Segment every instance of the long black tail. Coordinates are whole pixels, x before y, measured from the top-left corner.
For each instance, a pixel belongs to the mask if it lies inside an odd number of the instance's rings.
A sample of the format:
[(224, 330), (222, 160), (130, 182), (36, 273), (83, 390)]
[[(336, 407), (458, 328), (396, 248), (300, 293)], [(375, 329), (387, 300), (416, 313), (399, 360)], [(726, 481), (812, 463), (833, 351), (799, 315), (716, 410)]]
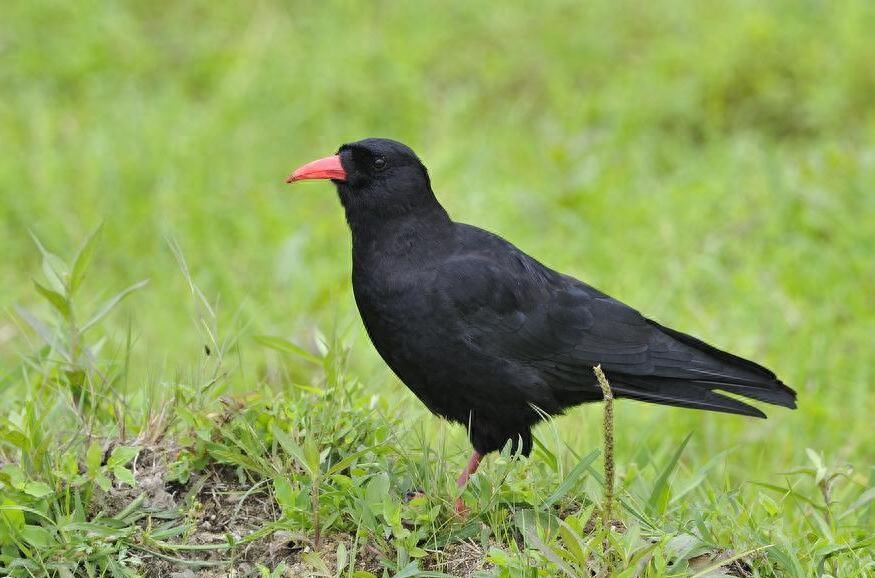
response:
[(643, 376), (625, 375), (609, 376), (613, 390), (619, 396), (662, 404), (766, 418), (765, 414), (760, 410), (733, 398), (719, 394), (717, 390), (792, 409), (796, 407), (796, 392), (778, 379), (774, 373), (759, 364), (718, 349), (694, 337), (647, 320), (665, 334), (699, 353), (696, 357), (697, 363), (687, 364), (665, 376), (655, 375)]

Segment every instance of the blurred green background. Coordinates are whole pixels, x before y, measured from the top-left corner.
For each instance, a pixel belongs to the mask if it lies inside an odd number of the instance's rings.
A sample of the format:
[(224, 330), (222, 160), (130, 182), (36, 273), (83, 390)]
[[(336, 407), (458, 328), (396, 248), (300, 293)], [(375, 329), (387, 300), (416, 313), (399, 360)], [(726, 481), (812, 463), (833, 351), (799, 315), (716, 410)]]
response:
[[(623, 402), (619, 409), (618, 438), (674, 436), (699, 429), (693, 444), (708, 451), (749, 443), (736, 467), (764, 475), (779, 472), (811, 446), (863, 466), (875, 462), (870, 423), (875, 409), (871, 355), (875, 330), (875, 65), (875, 2), (545, 2), (536, 8), (527, 3), (197, 2), (5, 2), (0, 10), (0, 243), (0, 362), (11, 364), (40, 344), (13, 313), (13, 305), (48, 311), (30, 283), (41, 267), (30, 230), (52, 251), (69, 258), (90, 232), (103, 222), (102, 242), (87, 280), (86, 309), (141, 278), (152, 281), (108, 321), (106, 332), (115, 344), (132, 328), (135, 386), (201, 362), (204, 338), (193, 318), (188, 287), (167, 241), (178, 242), (197, 285), (219, 307), (220, 333), (239, 337), (240, 390), (267, 376), (265, 351), (249, 338), (252, 334), (280, 334), (311, 348), (314, 329), (350, 328), (354, 369), (374, 392), (404, 392), (365, 340), (349, 289), (350, 240), (332, 187), (324, 182), (287, 187), (283, 178), (296, 166), (365, 136), (387, 136), (410, 144), (428, 165), (437, 195), (456, 219), (493, 229), (552, 267), (576, 275), (655, 318), (771, 367), (799, 391), (800, 411), (773, 410), (768, 423)], [(559, 423), (573, 444), (584, 447), (597, 439), (597, 409), (583, 409)], [(411, 416), (426, 412), (410, 395)]]

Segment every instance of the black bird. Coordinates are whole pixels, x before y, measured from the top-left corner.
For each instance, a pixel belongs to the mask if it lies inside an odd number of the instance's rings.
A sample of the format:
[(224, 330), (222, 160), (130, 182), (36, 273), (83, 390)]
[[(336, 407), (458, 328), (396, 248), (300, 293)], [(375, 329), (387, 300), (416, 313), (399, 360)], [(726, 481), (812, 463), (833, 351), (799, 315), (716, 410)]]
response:
[(287, 180), (331, 179), (336, 186), (352, 235), (352, 280), (355, 299), (369, 337), (386, 363), (432, 412), (465, 426), (475, 451), (458, 481), (461, 487), (476, 470), (482, 456), (511, 443), (514, 450), (528, 456), (532, 448), (531, 427), (546, 415), (561, 414), (566, 408), (603, 398), (592, 368), (600, 363), (617, 397), (690, 408), (765, 417), (761, 411), (719, 391), (794, 409), (796, 394), (765, 367), (716, 348), (690, 335), (665, 327), (581, 281), (548, 268), (501, 237), (471, 225), (454, 222), (435, 197), (426, 168), (410, 148), (394, 140), (371, 138), (341, 146), (337, 154), (308, 163), (295, 171)]

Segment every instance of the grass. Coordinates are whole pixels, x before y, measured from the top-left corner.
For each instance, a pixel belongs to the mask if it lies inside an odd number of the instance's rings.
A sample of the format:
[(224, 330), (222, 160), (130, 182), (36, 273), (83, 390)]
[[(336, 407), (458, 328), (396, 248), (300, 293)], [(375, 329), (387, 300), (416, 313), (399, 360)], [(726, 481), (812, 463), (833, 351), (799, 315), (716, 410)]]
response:
[[(617, 576), (866, 576), (875, 567), (875, 450), (872, 445), (875, 246), (875, 70), (870, 66), (875, 8), (864, 0), (835, 3), (721, 1), (709, 3), (551, 2), (536, 13), (524, 5), (330, 2), (257, 5), (7, 2), (0, 27), (0, 231), (0, 572), (14, 576), (164, 576), (188, 570), (205, 575), (390, 575), (588, 576), (612, 571)], [(427, 161), (437, 193), (454, 217), (497, 231), (556, 269), (579, 276), (660, 321), (767, 364), (800, 392), (797, 412), (774, 409), (761, 421), (618, 401), (615, 411), (616, 528), (593, 524), (602, 499), (600, 406), (583, 407), (538, 428), (534, 457), (490, 456), (463, 495), (472, 515), (466, 522), (451, 516), (455, 477), (469, 451), (463, 430), (432, 418), (380, 362), (361, 329), (349, 288), (349, 241), (341, 211), (328, 184), (285, 188), (281, 181), (293, 167), (363, 136), (390, 136), (411, 144)], [(403, 499), (413, 489), (428, 489), (423, 498)]]

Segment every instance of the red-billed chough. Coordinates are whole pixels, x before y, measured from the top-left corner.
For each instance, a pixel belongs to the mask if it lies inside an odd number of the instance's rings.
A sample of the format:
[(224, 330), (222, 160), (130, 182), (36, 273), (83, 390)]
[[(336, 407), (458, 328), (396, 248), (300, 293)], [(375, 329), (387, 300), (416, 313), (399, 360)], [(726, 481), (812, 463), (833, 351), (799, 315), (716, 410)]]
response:
[(458, 481), (462, 486), (477, 467), (482, 456), (511, 442), (513, 449), (527, 456), (532, 448), (531, 427), (547, 415), (562, 413), (566, 408), (603, 398), (592, 368), (600, 363), (617, 397), (690, 408), (764, 417), (761, 411), (719, 391), (794, 409), (796, 394), (765, 367), (716, 348), (696, 338), (661, 325), (581, 281), (548, 268), (496, 234), (452, 220), (434, 196), (426, 168), (410, 148), (393, 140), (370, 138), (341, 146), (337, 154), (308, 163), (295, 171), (286, 182), (330, 178), (336, 186), (352, 235), (353, 289), (357, 305), (371, 341), (387, 364), (432, 412), (465, 426), (475, 451)]

